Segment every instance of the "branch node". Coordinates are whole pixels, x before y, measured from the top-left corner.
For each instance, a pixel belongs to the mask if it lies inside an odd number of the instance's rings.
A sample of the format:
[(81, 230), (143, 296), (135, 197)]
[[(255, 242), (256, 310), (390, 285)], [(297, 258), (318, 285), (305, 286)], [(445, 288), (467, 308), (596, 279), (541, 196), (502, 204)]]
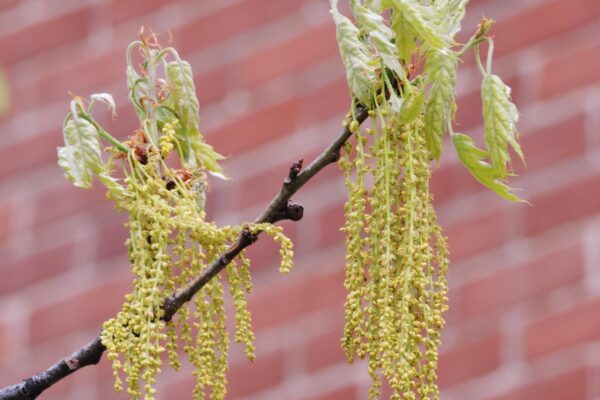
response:
[(304, 210), (303, 206), (300, 204), (291, 200), (288, 200), (286, 207), (286, 213), (289, 219), (293, 221), (298, 221), (302, 219)]
[(330, 156), (329, 163), (334, 163), (338, 161), (341, 157), (341, 148), (338, 148), (332, 152)]
[(239, 241), (237, 247), (243, 249), (249, 246), (258, 240), (258, 235), (250, 230), (247, 226), (242, 231), (240, 235)]
[(300, 221), (298, 220), (302, 219), (304, 210), (302, 205), (298, 203), (288, 199), (286, 205), (273, 214), (273, 217), (268, 221), (274, 223), (278, 221), (285, 220)]
[(179, 307), (178, 308), (178, 303), (174, 297), (170, 296), (165, 299), (165, 300), (163, 304), (163, 308), (164, 314), (162, 318), (162, 320), (166, 322), (171, 322), (172, 318), (177, 311)]
[(301, 170), (303, 165), (303, 159), (298, 159), (300, 160), (295, 161), (290, 167), (288, 176), (286, 177), (284, 181), (284, 185), (288, 185), (292, 183), (297, 177)]
[(78, 368), (79, 364), (79, 360), (78, 360), (75, 358), (71, 357), (64, 359), (65, 363), (70, 370), (75, 370)]

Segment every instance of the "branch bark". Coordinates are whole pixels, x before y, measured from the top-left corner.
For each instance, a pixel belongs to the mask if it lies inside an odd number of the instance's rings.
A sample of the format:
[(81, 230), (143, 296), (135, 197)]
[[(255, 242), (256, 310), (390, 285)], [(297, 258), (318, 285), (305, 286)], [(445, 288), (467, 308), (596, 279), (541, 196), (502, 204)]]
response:
[[(297, 161), (290, 166), (290, 171), (279, 192), (255, 221), (257, 223), (267, 222), (272, 223), (285, 219), (297, 221), (302, 218), (303, 212), (302, 206), (290, 200), (292, 196), (313, 177), (326, 166), (338, 160), (342, 146), (353, 133), (346, 126), (339, 134), (335, 141), (328, 146), (306, 169), (301, 170), (302, 160)], [(98, 335), (89, 343), (69, 356), (62, 359), (42, 372), (25, 379), (20, 383), (0, 389), (0, 400), (30, 400), (35, 399), (45, 390), (64, 378), (84, 367), (97, 364), (106, 350)], [(203, 286), (224, 269), (239, 253), (257, 240), (259, 235), (244, 229), (236, 241), (200, 275), (183, 289), (165, 299), (163, 306), (165, 312), (162, 319), (166, 321), (171, 320), (175, 313), (199, 291)], [(368, 118), (368, 110), (361, 105), (357, 105), (355, 116), (360, 125)]]

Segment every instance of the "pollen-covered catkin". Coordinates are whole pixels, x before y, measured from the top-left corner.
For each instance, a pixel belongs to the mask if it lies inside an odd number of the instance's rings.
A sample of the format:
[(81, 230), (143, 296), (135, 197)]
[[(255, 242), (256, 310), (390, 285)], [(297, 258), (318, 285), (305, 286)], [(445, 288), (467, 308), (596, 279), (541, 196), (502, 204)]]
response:
[[(518, 116), (508, 88), (499, 78), (491, 73), (492, 39), (484, 36), (491, 24), (485, 18), (477, 32), (461, 51), (454, 50), (453, 36), (459, 31), (467, 0), (349, 1), (355, 22), (339, 13), (337, 0), (330, 0), (341, 56), (346, 68), (348, 84), (353, 97), (352, 111), (343, 124), (354, 137), (346, 143), (339, 164), (345, 175), (348, 199), (345, 205), (346, 261), (346, 286), (345, 320), (342, 347), (350, 363), (357, 358), (366, 358), (372, 383), (368, 399), (380, 399), (383, 384), (389, 387), (392, 399), (439, 399), (436, 381), (437, 355), (447, 302), (448, 252), (445, 239), (437, 222), (429, 189), (430, 161), (440, 158), (443, 135), (447, 132), (451, 134), (460, 159), (478, 181), (509, 200), (520, 200), (504, 182), (508, 175), (509, 146), (522, 158), (515, 125)], [(477, 64), (483, 76), (482, 98), (487, 151), (476, 148), (468, 136), (452, 132), (452, 120), (456, 111), (455, 96), (456, 71), (459, 57), (470, 47), (475, 47)], [(356, 117), (358, 108), (368, 109), (369, 121), (364, 134)], [(488, 59), (484, 69), (477, 47), (483, 40), (489, 43)]]
[[(162, 50), (148, 38), (131, 45), (139, 47), (146, 59), (140, 74), (129, 64), (128, 76), (136, 81), (130, 84), (130, 96), (140, 117), (141, 127), (128, 143), (133, 151), (128, 151), (123, 164), (125, 177), (123, 187), (101, 167), (93, 166), (113, 196), (119, 209), (127, 212), (130, 235), (127, 242), (128, 255), (134, 277), (132, 292), (126, 296), (123, 307), (116, 317), (105, 322), (101, 336), (113, 368), (116, 390), (125, 390), (132, 399), (152, 400), (155, 396), (156, 375), (162, 370), (164, 356), (175, 370), (180, 368), (180, 352), (185, 353), (193, 366), (196, 385), (193, 393), (194, 399), (223, 400), (226, 394), (229, 342), (226, 326), (224, 287), (220, 274), (210, 280), (189, 304), (183, 306), (168, 322), (164, 321), (163, 301), (203, 273), (210, 262), (218, 258), (242, 233), (243, 226), (219, 227), (206, 220), (204, 205), (208, 186), (207, 173), (225, 177), (216, 161), (222, 157), (203, 141), (198, 129), (198, 105), (189, 64), (180, 60), (174, 49)], [(246, 297), (252, 286), (249, 270), (250, 260), (242, 253), (239, 259), (227, 267), (227, 279), (235, 310), (236, 324), (235, 341), (244, 344), (244, 350), (250, 361), (255, 359), (254, 337)], [(280, 227), (265, 223), (252, 226), (271, 235), (281, 244), (281, 272), (288, 273), (292, 264), (292, 244)], [(86, 145), (92, 149), (91, 159), (98, 156), (95, 148), (97, 139), (87, 134), (98, 131), (93, 124), (82, 118), (80, 125), (69, 119), (65, 129), (70, 136), (76, 126), (86, 126)], [(77, 178), (76, 183), (92, 184), (89, 172), (84, 176), (65, 159), (66, 171)], [(167, 165), (168, 156), (177, 149), (180, 170)], [(166, 83), (158, 85), (156, 79), (158, 66), (165, 66)], [(165, 65), (161, 59), (171, 53), (177, 60)], [(155, 90), (156, 86), (163, 88), (160, 97)]]

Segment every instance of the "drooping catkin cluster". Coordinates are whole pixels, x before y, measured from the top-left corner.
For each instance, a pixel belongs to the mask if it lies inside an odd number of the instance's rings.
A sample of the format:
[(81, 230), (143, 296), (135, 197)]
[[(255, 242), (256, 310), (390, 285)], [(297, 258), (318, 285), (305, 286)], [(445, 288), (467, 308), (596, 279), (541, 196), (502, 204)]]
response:
[[(350, 362), (357, 358), (367, 358), (373, 383), (369, 398), (378, 398), (382, 375), (391, 387), (394, 398), (437, 398), (436, 376), (437, 354), (440, 331), (444, 323), (442, 315), (446, 309), (446, 275), (448, 264), (446, 242), (437, 223), (429, 188), (430, 171), (429, 166), (430, 156), (423, 133), (423, 124), (421, 116), (407, 124), (400, 123), (397, 116), (389, 113), (381, 123), (373, 118), (373, 128), (367, 129), (367, 134), (357, 131), (357, 143), (353, 152), (349, 145), (340, 165), (345, 170), (349, 196), (345, 209), (346, 221), (344, 228), (347, 236), (346, 317), (342, 346)], [(386, 114), (388, 110), (383, 106), (375, 112)]]
[[(452, 121), (456, 109), (455, 87), (458, 58), (467, 48), (476, 46), (489, 39), (485, 37), (491, 21), (485, 19), (471, 40), (458, 52), (452, 39), (459, 29), (467, 0), (363, 0), (350, 0), (354, 22), (338, 12), (338, 0), (331, 0), (333, 18), (336, 25), (340, 52), (346, 68), (349, 87), (353, 97), (352, 110), (345, 123), (354, 136), (354, 141), (346, 143), (339, 163), (344, 172), (349, 197), (345, 206), (346, 260), (345, 286), (348, 292), (345, 307), (345, 323), (342, 347), (351, 363), (357, 358), (366, 358), (373, 383), (369, 395), (370, 400), (379, 398), (383, 379), (388, 383), (392, 399), (439, 399), (436, 375), (441, 330), (444, 325), (443, 315), (447, 308), (447, 290), (448, 252), (445, 239), (437, 222), (429, 187), (431, 161), (439, 159), (443, 134), (450, 132), (460, 159), (477, 180), (509, 200), (518, 200), (506, 184), (509, 145), (521, 156), (514, 125), (517, 115), (507, 88), (497, 76), (491, 74), (491, 49), (486, 69), (478, 62), (483, 75), (483, 95), (487, 151), (476, 148), (468, 136), (452, 132)], [(357, 108), (368, 108), (370, 127), (363, 130), (359, 127)]]
[[(250, 263), (243, 250), (236, 260), (232, 260), (223, 277), (218, 274), (206, 283), (189, 303), (184, 305), (173, 318), (165, 318), (165, 299), (183, 289), (193, 280), (204, 273), (211, 262), (219, 258), (245, 229), (253, 233), (264, 232), (281, 244), (281, 272), (288, 273), (292, 265), (292, 244), (279, 227), (266, 223), (219, 227), (206, 220), (204, 206), (209, 174), (225, 178), (218, 162), (222, 157), (205, 143), (198, 129), (199, 109), (190, 66), (172, 48), (162, 49), (153, 36), (133, 42), (127, 55), (129, 96), (140, 119), (141, 126), (125, 145), (119, 142), (102, 129), (89, 113), (94, 101), (102, 101), (114, 110), (114, 102), (108, 94), (93, 95), (88, 107), (79, 97), (73, 100), (64, 128), (66, 146), (59, 149), (59, 164), (63, 167), (66, 177), (76, 185), (85, 188), (91, 187), (94, 175), (108, 188), (107, 196), (116, 202), (117, 208), (128, 213), (129, 237), (126, 242), (129, 259), (134, 277), (132, 292), (126, 296), (122, 311), (104, 324), (101, 339), (112, 364), (117, 391), (125, 388), (132, 399), (154, 400), (156, 377), (163, 365), (164, 357), (175, 370), (180, 368), (179, 353), (184, 352), (193, 366), (196, 383), (194, 399), (223, 399), (226, 394), (229, 342), (227, 330), (224, 297), (225, 279), (230, 292), (235, 312), (235, 341), (243, 344), (247, 359), (255, 360), (254, 336), (246, 298), (252, 287), (249, 269)], [(113, 146), (108, 163), (102, 160), (98, 137), (106, 138)], [(123, 183), (111, 175), (118, 158), (122, 160)], [(133, 66), (133, 49), (140, 49), (141, 72)], [(176, 153), (179, 159), (176, 168), (168, 161)]]

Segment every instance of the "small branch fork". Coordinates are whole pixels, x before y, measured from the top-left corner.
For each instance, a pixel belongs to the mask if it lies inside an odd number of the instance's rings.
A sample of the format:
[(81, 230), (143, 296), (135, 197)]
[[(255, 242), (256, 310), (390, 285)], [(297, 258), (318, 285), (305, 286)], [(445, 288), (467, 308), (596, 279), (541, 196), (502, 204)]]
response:
[[(255, 221), (257, 223), (274, 223), (281, 220), (299, 221), (303, 215), (303, 206), (291, 200), (291, 196), (327, 165), (335, 162), (339, 159), (342, 146), (352, 134), (346, 126), (338, 136), (312, 163), (302, 171), (303, 160), (299, 160), (293, 163), (280, 191)], [(89, 343), (69, 356), (62, 359), (42, 372), (25, 379), (20, 383), (0, 389), (0, 400), (30, 400), (35, 399), (44, 391), (62, 379), (86, 366), (98, 364), (105, 349), (99, 334)], [(163, 306), (164, 311), (163, 320), (170, 321), (175, 314), (186, 302), (190, 301), (197, 292), (219, 273), (243, 250), (255, 242), (258, 238), (258, 233), (253, 233), (247, 228), (242, 230), (237, 240), (199, 276), (180, 291), (165, 299)], [(354, 116), (360, 124), (368, 118), (368, 111), (363, 105), (358, 105)]]

